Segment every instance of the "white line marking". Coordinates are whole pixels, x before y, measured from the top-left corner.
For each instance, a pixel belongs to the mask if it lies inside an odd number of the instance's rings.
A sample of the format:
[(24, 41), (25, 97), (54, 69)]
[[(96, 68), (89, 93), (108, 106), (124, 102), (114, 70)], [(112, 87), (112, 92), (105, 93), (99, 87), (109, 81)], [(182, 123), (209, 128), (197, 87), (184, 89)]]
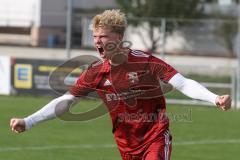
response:
[(199, 145), (214, 144), (240, 144), (240, 139), (226, 139), (224, 140), (206, 140), (194, 141), (190, 141), (176, 142), (172, 144), (176, 146), (191, 145)]
[(2, 147), (0, 148), (0, 152), (16, 151), (29, 150), (45, 150), (62, 149), (76, 149), (74, 148), (84, 149), (101, 148), (113, 148), (117, 145), (113, 144), (101, 144), (103, 145), (95, 144), (97, 145), (91, 144), (83, 144), (79, 145), (54, 145), (40, 146), (36, 146), (20, 147)]
[[(41, 150), (45, 150), (64, 149), (84, 149), (103, 148), (114, 148), (117, 146), (114, 144), (82, 144), (78, 145), (56, 145), (38, 146), (19, 147), (0, 147), (0, 152), (8, 152), (15, 151), (32, 150), (37, 151)], [(211, 140), (193, 141), (187, 141), (177, 142), (173, 143), (173, 146), (183, 146), (196, 145), (200, 145), (213, 144), (211, 145), (220, 144), (240, 144), (240, 139), (227, 139), (225, 140)]]

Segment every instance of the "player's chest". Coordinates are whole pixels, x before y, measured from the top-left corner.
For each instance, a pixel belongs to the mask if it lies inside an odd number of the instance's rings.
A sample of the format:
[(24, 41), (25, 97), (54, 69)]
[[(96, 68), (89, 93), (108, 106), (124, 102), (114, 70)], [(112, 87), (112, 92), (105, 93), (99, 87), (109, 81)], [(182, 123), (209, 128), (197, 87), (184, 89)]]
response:
[(148, 69), (141, 67), (134, 67), (124, 66), (126, 67), (113, 68), (107, 73), (103, 75), (102, 79), (99, 86), (101, 89), (112, 92), (122, 92), (134, 89), (140, 88), (144, 86), (156, 85), (157, 83), (157, 78), (152, 75), (150, 71)]

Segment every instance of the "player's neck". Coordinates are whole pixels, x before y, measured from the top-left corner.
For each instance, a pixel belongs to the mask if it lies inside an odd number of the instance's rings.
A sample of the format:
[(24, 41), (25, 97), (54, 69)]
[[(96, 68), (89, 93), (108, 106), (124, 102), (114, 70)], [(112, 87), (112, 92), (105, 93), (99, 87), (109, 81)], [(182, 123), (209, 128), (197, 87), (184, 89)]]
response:
[(109, 62), (112, 66), (116, 66), (126, 63), (128, 60), (128, 56), (126, 55), (120, 55), (116, 57), (109, 60)]
[(116, 66), (121, 65), (117, 63), (113, 63), (110, 59), (109, 62), (112, 66)]
[(116, 66), (126, 63), (128, 60), (128, 54), (130, 51), (125, 52), (127, 51), (123, 52), (115, 53), (111, 58), (110, 60), (109, 58), (109, 63), (114, 66)]

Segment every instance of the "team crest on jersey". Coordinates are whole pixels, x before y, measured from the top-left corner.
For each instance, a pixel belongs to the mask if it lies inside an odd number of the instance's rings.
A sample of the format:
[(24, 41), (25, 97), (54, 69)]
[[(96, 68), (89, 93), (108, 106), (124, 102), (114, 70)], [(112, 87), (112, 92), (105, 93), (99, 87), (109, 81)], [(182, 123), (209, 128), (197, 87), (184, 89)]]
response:
[(107, 78), (104, 84), (104, 86), (111, 86), (112, 84)]
[(128, 72), (126, 75), (126, 79), (129, 80), (130, 83), (135, 84), (133, 83), (138, 83), (139, 82), (139, 78), (137, 72)]

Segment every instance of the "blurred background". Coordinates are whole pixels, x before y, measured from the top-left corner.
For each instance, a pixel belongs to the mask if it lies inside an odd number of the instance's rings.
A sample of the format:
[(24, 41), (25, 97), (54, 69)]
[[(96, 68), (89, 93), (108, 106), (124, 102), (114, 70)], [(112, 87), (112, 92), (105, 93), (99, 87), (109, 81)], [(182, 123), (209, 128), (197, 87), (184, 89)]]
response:
[[(215, 83), (205, 83), (206, 86), (212, 87), (229, 89), (229, 93), (232, 95), (235, 107), (240, 106), (239, 99), (239, 62), (238, 58), (240, 45), (239, 17), (240, 17), (238, 0), (186, 0), (180, 2), (176, 0), (152, 0), (148, 1), (142, 0), (48, 0), (27, 0), (17, 2), (13, 0), (0, 0), (1, 4), (0, 9), (0, 55), (11, 58), (14, 63), (22, 63), (22, 61), (27, 61), (28, 67), (19, 66), (15, 67), (17, 75), (25, 74), (31, 78), (20, 81), (18, 76), (14, 79), (14, 67), (12, 64), (11, 76), (4, 74), (5, 83), (0, 86), (0, 93), (7, 94), (29, 93), (27, 89), (35, 88), (49, 91), (47, 75), (55, 66), (70, 58), (80, 55), (84, 55), (88, 54), (98, 56), (95, 51), (93, 44), (92, 34), (89, 28), (93, 16), (107, 9), (119, 8), (127, 15), (129, 23), (125, 37), (126, 40), (132, 42), (132, 48), (147, 51), (152, 54), (165, 60), (184, 74), (199, 74), (219, 76), (228, 76), (229, 82)], [(52, 64), (45, 67), (45, 73), (39, 70), (33, 64), (37, 65), (46, 64)], [(21, 81), (24, 86), (26, 81), (30, 86), (21, 87)], [(1, 60), (2, 62), (7, 64), (6, 60)], [(38, 59), (45, 59), (39, 62)], [(33, 71), (27, 70), (30, 67)]]
[[(0, 0), (0, 103), (1, 120), (3, 124), (0, 135), (4, 140), (0, 147), (0, 155), (5, 159), (18, 160), (21, 156), (25, 159), (32, 159), (38, 157), (42, 159), (119, 159), (119, 155), (110, 133), (105, 133), (105, 128), (112, 128), (106, 117), (86, 123), (71, 123), (65, 126), (65, 122), (52, 122), (20, 136), (13, 136), (7, 127), (9, 119), (13, 116), (25, 117), (45, 104), (51, 99), (59, 95), (50, 88), (49, 81), (49, 75), (60, 65), (70, 59), (80, 55), (87, 55), (98, 56), (93, 45), (92, 33), (89, 29), (92, 17), (106, 9), (121, 9), (126, 15), (129, 23), (124, 39), (131, 42), (133, 49), (143, 50), (166, 61), (187, 77), (197, 80), (209, 89), (219, 94), (231, 94), (233, 101), (233, 110), (226, 114), (214, 110), (211, 104), (190, 99), (177, 92), (171, 92), (166, 95), (172, 117), (175, 122), (175, 115), (186, 115), (188, 122), (178, 123), (173, 123), (173, 134), (180, 135), (176, 138), (175, 149), (173, 153), (173, 159), (238, 159), (240, 156), (237, 152), (240, 146), (239, 125), (240, 91), (240, 4), (239, 0), (116, 0), (25, 0), (21, 1), (9, 0)], [(97, 99), (91, 100), (85, 99), (81, 105), (85, 106), (91, 103), (90, 108), (81, 107), (87, 111), (101, 102)], [(67, 80), (68, 85), (74, 83), (82, 70), (75, 70)], [(29, 150), (33, 152), (31, 155), (19, 154)], [(221, 152), (223, 148), (228, 148), (226, 152), (217, 154), (213, 152)], [(192, 152), (196, 152), (195, 156), (185, 157)], [(61, 142), (62, 138), (59, 132), (67, 137)], [(219, 125), (219, 119), (225, 121)], [(45, 150), (45, 155), (38, 152)], [(74, 134), (68, 130), (76, 130)], [(85, 140), (81, 142), (82, 136)], [(207, 153), (202, 155), (201, 151)], [(67, 130), (62, 131), (63, 127)]]

